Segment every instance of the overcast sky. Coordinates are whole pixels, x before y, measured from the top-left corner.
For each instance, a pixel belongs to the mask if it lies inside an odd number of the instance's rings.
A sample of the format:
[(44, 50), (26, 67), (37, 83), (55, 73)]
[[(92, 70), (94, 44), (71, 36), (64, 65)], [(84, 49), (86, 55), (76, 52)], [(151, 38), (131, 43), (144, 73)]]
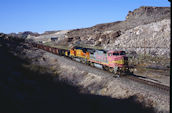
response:
[(166, 7), (170, 7), (170, 2), (167, 1), (169, 0), (0, 0), (0, 32), (8, 33), (15, 32), (31, 31), (36, 32), (43, 33), (41, 32), (52, 30), (63, 30), (80, 28), (89, 27), (98, 24), (124, 20), (128, 12), (140, 7), (141, 6), (151, 6)]

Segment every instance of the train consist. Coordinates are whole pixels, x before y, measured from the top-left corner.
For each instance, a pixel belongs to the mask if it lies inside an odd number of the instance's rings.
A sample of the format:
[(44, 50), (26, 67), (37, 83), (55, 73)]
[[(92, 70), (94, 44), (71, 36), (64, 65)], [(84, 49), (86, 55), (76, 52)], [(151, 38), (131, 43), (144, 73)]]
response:
[(80, 62), (93, 66), (104, 69), (105, 70), (109, 71), (117, 75), (119, 75), (129, 73), (127, 74), (132, 73), (131, 70), (128, 65), (128, 57), (126, 55), (125, 51), (115, 51), (113, 50), (107, 51), (99, 49), (94, 49), (79, 47), (75, 46), (68, 50), (69, 49), (62, 49), (53, 47), (45, 46), (47, 45), (38, 44), (34, 43), (33, 46), (47, 51), (61, 56), (65, 56)]

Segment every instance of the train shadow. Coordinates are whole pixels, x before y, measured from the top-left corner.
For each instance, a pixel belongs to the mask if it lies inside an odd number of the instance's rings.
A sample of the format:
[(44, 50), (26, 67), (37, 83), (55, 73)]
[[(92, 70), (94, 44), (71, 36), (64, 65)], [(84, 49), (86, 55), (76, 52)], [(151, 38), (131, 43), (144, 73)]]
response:
[(0, 52), (2, 53), (0, 56), (0, 85), (1, 89), (0, 98), (0, 113), (154, 113), (154, 109), (150, 107), (146, 107), (143, 103), (136, 102), (135, 99), (137, 97), (133, 96), (125, 99), (119, 99), (111, 98), (106, 96), (102, 96), (87, 94), (80, 94), (79, 88), (69, 85), (65, 82), (59, 81), (53, 82), (54, 78), (50, 74), (46, 73), (43, 74), (23, 68), (22, 65), (25, 61), (13, 56), (9, 53), (7, 48), (0, 47)]

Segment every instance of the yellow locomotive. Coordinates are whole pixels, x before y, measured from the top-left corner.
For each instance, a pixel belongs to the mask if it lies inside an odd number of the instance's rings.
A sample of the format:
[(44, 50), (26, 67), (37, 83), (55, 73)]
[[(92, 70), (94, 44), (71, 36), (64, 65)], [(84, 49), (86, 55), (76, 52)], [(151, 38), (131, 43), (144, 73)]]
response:
[(87, 50), (86, 48), (78, 47), (76, 46), (70, 49), (70, 57), (76, 59), (76, 57), (78, 61), (79, 60), (85, 63), (86, 62), (87, 62), (90, 56), (90, 54)]

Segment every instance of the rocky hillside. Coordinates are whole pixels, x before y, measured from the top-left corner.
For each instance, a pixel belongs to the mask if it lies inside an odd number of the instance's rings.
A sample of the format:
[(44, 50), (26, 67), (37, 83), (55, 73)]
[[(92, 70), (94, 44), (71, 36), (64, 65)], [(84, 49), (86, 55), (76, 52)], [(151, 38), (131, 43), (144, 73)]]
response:
[(126, 31), (135, 27), (153, 22), (156, 22), (165, 19), (170, 19), (170, 8), (168, 7), (141, 7), (137, 9), (136, 9), (133, 11), (129, 11), (128, 15), (126, 16), (126, 20), (124, 21), (119, 21), (111, 23), (101, 24), (89, 28), (81, 29), (76, 29), (69, 32), (68, 32), (67, 36), (71, 39), (73, 39), (69, 41), (76, 43), (76, 40), (81, 42), (82, 43), (98, 45), (103, 46), (101, 45), (106, 44), (113, 43), (117, 37), (118, 37)]
[(135, 51), (140, 54), (142, 53), (146, 54), (157, 55), (162, 55), (170, 57), (170, 20), (168, 19), (164, 19), (162, 20), (157, 22), (153, 22), (145, 25), (140, 25), (134, 28), (130, 29), (126, 31), (118, 38), (112, 43), (106, 46), (106, 48), (111, 49), (118, 48), (133, 51)]
[(119, 21), (111, 23), (99, 24), (92, 27), (80, 29), (76, 29), (68, 31), (59, 31), (51, 33), (46, 34), (46, 33), (36, 37), (31, 37), (37, 41), (47, 41), (51, 43), (51, 42), (50, 38), (54, 37), (58, 37), (58, 40), (52, 42), (52, 45), (61, 45), (65, 46), (76, 45), (91, 47), (91, 46), (95, 47), (96, 46), (100, 47), (104, 49), (123, 49), (129, 53), (133, 52), (137, 54), (159, 55), (169, 57), (170, 45), (170, 7), (144, 7), (146, 6), (133, 10), (135, 11), (129, 11), (126, 17), (126, 21)]
[(129, 11), (126, 17), (126, 21), (119, 21), (111, 23), (100, 24), (89, 28), (80, 29), (76, 29), (66, 32), (65, 36), (67, 37), (62, 40), (57, 41), (55, 45), (70, 45), (93, 46), (98, 46), (105, 49), (123, 49), (129, 52), (133, 52), (133, 51), (138, 54), (160, 55), (166, 56), (169, 57), (170, 45), (170, 8), (168, 7), (141, 7), (133, 11)]

